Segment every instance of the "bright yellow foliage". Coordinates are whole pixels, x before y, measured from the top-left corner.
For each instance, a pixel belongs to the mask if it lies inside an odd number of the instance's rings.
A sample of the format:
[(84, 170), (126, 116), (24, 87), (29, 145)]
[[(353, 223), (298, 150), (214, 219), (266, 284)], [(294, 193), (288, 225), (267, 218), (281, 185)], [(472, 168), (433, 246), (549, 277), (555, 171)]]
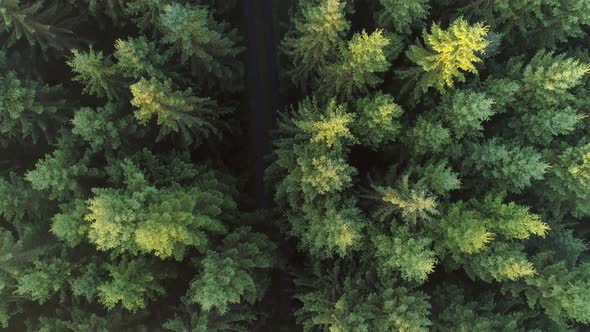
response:
[(426, 72), (422, 79), (421, 86), (424, 91), (433, 86), (442, 92), (447, 87), (452, 87), (455, 79), (462, 82), (466, 79), (462, 71), (477, 73), (474, 63), (481, 61), (478, 53), (482, 54), (490, 42), (486, 38), (488, 27), (478, 23), (472, 26), (467, 23), (463, 18), (458, 18), (451, 24), (447, 30), (442, 30), (438, 24), (433, 24), (430, 34), (424, 31), (423, 36), (426, 48), (421, 45), (412, 45), (407, 53), (408, 58), (419, 66)]
[(590, 184), (590, 145), (588, 145), (583, 148), (588, 151), (582, 157), (582, 163), (576, 165), (569, 168), (569, 172), (573, 175), (577, 177), (581, 183), (586, 184)]
[(517, 280), (524, 277), (530, 277), (536, 275), (536, 270), (531, 262), (522, 262), (511, 259), (501, 264), (500, 269), (501, 274), (511, 280)]
[[(354, 119), (353, 114), (347, 113), (345, 105), (337, 105), (335, 100), (331, 100), (327, 107), (326, 114), (322, 114), (318, 116), (310, 114), (309, 119), (296, 120), (295, 124), (305, 132), (312, 135), (311, 140), (312, 143), (318, 143), (329, 148), (341, 146), (343, 140), (354, 140), (349, 128)], [(309, 110), (304, 110), (307, 112), (312, 112)]]
[(314, 142), (321, 142), (325, 143), (327, 147), (331, 147), (339, 141), (343, 137), (351, 137), (350, 131), (348, 127), (350, 122), (352, 121), (352, 116), (348, 114), (340, 116), (336, 115), (325, 118), (320, 121), (314, 123), (313, 126), (316, 132), (311, 141)]
[(339, 231), (336, 238), (335, 243), (338, 247), (345, 249), (353, 245), (355, 238), (359, 236), (358, 235), (355, 230), (350, 228), (347, 224), (341, 224), (339, 227)]

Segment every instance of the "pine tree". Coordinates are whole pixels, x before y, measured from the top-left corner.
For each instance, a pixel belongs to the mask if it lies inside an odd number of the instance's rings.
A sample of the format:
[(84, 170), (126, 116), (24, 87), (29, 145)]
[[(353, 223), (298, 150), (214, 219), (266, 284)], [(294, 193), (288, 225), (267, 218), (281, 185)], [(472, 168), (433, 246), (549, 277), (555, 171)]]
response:
[(409, 167), (408, 175), (409, 174), (415, 173), (418, 179), (416, 185), (419, 187), (425, 188), (438, 196), (442, 196), (454, 190), (461, 188), (461, 181), (458, 174), (452, 169), (451, 169), (447, 160), (443, 160), (435, 163), (431, 163), (414, 167)]
[(539, 48), (548, 47), (554, 47), (559, 42), (565, 41), (569, 38), (583, 36), (590, 14), (590, 9), (583, 0), (577, 0), (564, 2), (555, 0), (538, 0), (523, 2), (517, 2), (505, 0), (500, 0), (492, 5), (484, 2), (471, 4), (466, 8), (470, 14), (480, 16), (492, 24), (495, 30), (504, 31), (509, 35), (511, 42), (518, 45), (519, 40), (529, 40), (530, 44)]
[(167, 54), (162, 54), (155, 43), (150, 41), (145, 36), (141, 36), (137, 38), (130, 38), (125, 40), (119, 39), (115, 41), (115, 47), (114, 56), (117, 60), (117, 67), (127, 77), (135, 79), (145, 76), (162, 79), (166, 77), (161, 69), (170, 58)]
[[(215, 169), (229, 170), (220, 156), (229, 151), (220, 134), (228, 132), (229, 105), (240, 105), (241, 48), (237, 31), (212, 17), (228, 19), (236, 13), (225, 5), (190, 5), (174, 1), (84, 1), (76, 2), (50, 1), (0, 1), (0, 39), (5, 41), (0, 52), (0, 114), (3, 152), (10, 156), (0, 164), (0, 325), (11, 330), (54, 331), (141, 331), (171, 327), (181, 300), (191, 307), (188, 326), (203, 330), (249, 329), (262, 313), (253, 309), (262, 301), (270, 283), (266, 273), (276, 265), (274, 242), (258, 231), (260, 223), (244, 216), (237, 208), (238, 191), (234, 177)], [(146, 318), (157, 306), (163, 310), (160, 317)], [(217, 269), (234, 274), (227, 282)], [(41, 59), (34, 45), (39, 45), (45, 56)], [(147, 125), (155, 116), (158, 126)], [(196, 144), (205, 142), (196, 153)], [(243, 138), (237, 128), (235, 138)], [(66, 26), (76, 33), (69, 36)], [(192, 325), (193, 316), (201, 321)]]
[(189, 302), (199, 304), (205, 312), (214, 308), (221, 314), (227, 313), (228, 305), (243, 302), (254, 303), (261, 293), (261, 289), (257, 289), (257, 285), (265, 285), (255, 280), (261, 270), (269, 268), (273, 265), (273, 258), (271, 254), (276, 248), (264, 235), (251, 232), (250, 228), (239, 228), (224, 238), (218, 252), (212, 251), (207, 252), (201, 263), (203, 271), (199, 278), (192, 281), (187, 294)]
[(403, 226), (395, 228), (392, 227), (392, 236), (382, 234), (378, 235), (374, 238), (374, 242), (379, 263), (380, 274), (387, 275), (394, 271), (401, 271), (402, 278), (410, 282), (414, 281), (420, 283), (426, 281), (429, 274), (433, 272), (437, 261), (435, 252), (430, 249), (432, 240), (427, 237), (416, 237), (408, 227)]
[(483, 129), (482, 123), (488, 120), (495, 114), (494, 105), (494, 100), (483, 93), (463, 90), (447, 95), (440, 105), (440, 111), (445, 122), (451, 129), (456, 139), (461, 139), (467, 135), (471, 136), (474, 135), (481, 136)]
[(185, 297), (183, 297), (181, 306), (179, 311), (174, 314), (174, 318), (166, 321), (162, 326), (166, 330), (175, 332), (192, 331), (218, 331), (220, 332), (229, 330), (239, 332), (246, 332), (250, 330), (255, 317), (252, 313), (243, 308), (235, 308), (231, 311), (222, 315), (214, 311), (203, 312), (195, 308), (195, 305), (189, 304)]
[(44, 51), (48, 48), (54, 48), (60, 50), (66, 47), (69, 43), (68, 37), (73, 32), (57, 24), (62, 15), (57, 2), (45, 7), (43, 1), (34, 1), (30, 3), (21, 4), (21, 0), (3, 0), (0, 4), (0, 26), (3, 33), (8, 32), (7, 43), (9, 47), (16, 43), (24, 37), (30, 46), (39, 45)]
[[(54, 282), (51, 280), (43, 280), (39, 283), (35, 283), (35, 278), (30, 276), (31, 269), (41, 254), (48, 251), (50, 247), (41, 235), (38, 228), (20, 226), (17, 230), (15, 234), (4, 228), (0, 228), (0, 296), (0, 327), (6, 328), (9, 324), (10, 319), (19, 312), (19, 306), (27, 299), (16, 292), (20, 291), (25, 294), (30, 293), (43, 297), (45, 292), (51, 292), (55, 290), (48, 288), (44, 282)], [(23, 276), (28, 276), (30, 283), (25, 285), (22, 281)], [(63, 276), (59, 276), (60, 280), (63, 281)]]
[(463, 163), (466, 171), (479, 174), (483, 180), (494, 181), (494, 186), (501, 191), (518, 192), (531, 185), (531, 180), (541, 180), (546, 172), (549, 165), (542, 160), (542, 156), (533, 148), (529, 146), (523, 147), (517, 145), (503, 144), (495, 140), (490, 140), (482, 144), (472, 145), (470, 154)]
[(52, 316), (41, 316), (37, 322), (27, 322), (30, 329), (34, 329), (45, 332), (60, 330), (61, 331), (96, 331), (105, 332), (111, 329), (116, 329), (119, 331), (145, 330), (147, 327), (145, 323), (147, 319), (144, 311), (140, 312), (130, 313), (112, 310), (103, 315), (93, 313), (91, 308), (84, 308), (76, 307), (69, 310), (64, 310), (56, 309)]
[(392, 287), (391, 282), (381, 282), (373, 275), (369, 273), (356, 272), (348, 272), (344, 264), (337, 264), (332, 271), (315, 268), (309, 277), (302, 277), (296, 280), (301, 292), (298, 298), (304, 304), (295, 314), (304, 331), (310, 331), (319, 329), (333, 331), (389, 331), (393, 330), (406, 331), (426, 331), (431, 324), (427, 316), (430, 306), (427, 301), (428, 296), (419, 291), (413, 291), (405, 287)]
[(380, 0), (381, 4), (383, 7), (377, 14), (377, 22), (383, 27), (393, 26), (393, 30), (397, 33), (404, 34), (409, 34), (413, 25), (418, 22), (426, 18), (430, 9), (429, 0), (420, 0), (416, 1), (408, 0)]
[(25, 141), (32, 140), (34, 144), (43, 138), (49, 141), (55, 139), (57, 128), (64, 123), (63, 113), (67, 113), (64, 100), (60, 98), (63, 92), (61, 86), (50, 86), (36, 81), (19, 78), (16, 72), (8, 69), (5, 63), (5, 55), (0, 49), (0, 119), (2, 123), (0, 127), (1, 138), (0, 143), (5, 146), (14, 141)]
[(501, 197), (487, 196), (483, 202), (472, 201), (469, 205), (474, 206), (470, 209), (465, 203), (459, 202), (452, 205), (446, 215), (439, 224), (431, 225), (433, 231), (443, 237), (440, 241), (435, 242), (435, 247), (440, 255), (447, 251), (453, 260), (462, 264), (470, 276), (489, 282), (493, 279), (497, 281), (514, 280), (524, 277), (533, 276), (536, 272), (533, 265), (523, 251), (524, 247), (516, 242), (501, 242), (513, 239), (526, 240), (532, 235), (544, 237), (549, 229), (548, 225), (540, 220), (539, 216), (530, 213), (527, 208), (513, 203), (504, 204)]
[(394, 99), (391, 95), (383, 94), (378, 92), (373, 96), (359, 99), (356, 106), (356, 111), (359, 116), (355, 119), (352, 129), (356, 137), (362, 138), (362, 143), (376, 148), (381, 145), (395, 141), (400, 132), (400, 128), (399, 119), (403, 112), (402, 107), (395, 103)]
[(530, 306), (541, 306), (552, 319), (565, 325), (565, 322), (572, 320), (584, 324), (588, 324), (590, 317), (588, 313), (588, 304), (587, 299), (589, 298), (587, 274), (590, 267), (587, 263), (582, 264), (573, 268), (569, 268), (562, 262), (548, 266), (546, 266), (541, 273), (541, 277), (526, 280), (527, 285), (532, 286), (533, 290), (526, 296)]
[(30, 183), (26, 181), (23, 177), (11, 171), (8, 176), (0, 178), (0, 215), (4, 221), (14, 225), (19, 225), (22, 221), (27, 220), (34, 221), (41, 220), (45, 217), (47, 212), (51, 210), (50, 204), (43, 194), (33, 189)]
[(91, 177), (99, 175), (99, 170), (89, 165), (91, 156), (87, 151), (82, 150), (70, 133), (61, 136), (57, 144), (58, 148), (52, 153), (37, 161), (34, 169), (28, 171), (25, 177), (31, 183), (33, 188), (37, 190), (48, 190), (50, 199), (64, 199), (72, 197), (78, 194), (83, 190), (78, 181), (81, 177)]
[(124, 171), (126, 190), (107, 188), (93, 188), (94, 196), (87, 202), (89, 213), (84, 216), (84, 220), (89, 221), (88, 238), (99, 250), (106, 250), (121, 254), (151, 253), (163, 259), (173, 256), (178, 260), (182, 259), (188, 246), (203, 250), (208, 244), (206, 233), (222, 234), (227, 231), (223, 224), (218, 218), (224, 203), (223, 193), (198, 187), (174, 189), (158, 188), (149, 185), (141, 171), (129, 161), (122, 165)]
[[(582, 79), (590, 70), (590, 66), (572, 58), (568, 58), (564, 55), (557, 55), (540, 51), (536, 54), (526, 66), (521, 61), (512, 65), (510, 79), (518, 88), (510, 94), (514, 100), (504, 106), (504, 111), (509, 110), (515, 114), (510, 120), (508, 126), (517, 130), (522, 140), (530, 143), (548, 145), (556, 136), (568, 134), (576, 128), (585, 117), (577, 108), (575, 98), (570, 91), (581, 83)], [(505, 80), (497, 83), (497, 79), (491, 79), (489, 85), (506, 84)]]
[(389, 68), (389, 64), (387, 60), (387, 51), (386, 47), (390, 44), (390, 40), (384, 35), (382, 30), (377, 30), (369, 35), (365, 31), (355, 34), (349, 42), (346, 48), (341, 49), (339, 56), (339, 60), (335, 63), (325, 67), (320, 74), (322, 93), (325, 96), (339, 95), (340, 96), (349, 97), (358, 92), (365, 92), (369, 88), (381, 83), (382, 81), (378, 74), (384, 72)]
[(375, 212), (376, 217), (382, 220), (386, 220), (394, 211), (398, 211), (405, 222), (414, 223), (419, 219), (424, 220), (428, 220), (432, 214), (437, 214), (436, 208), (437, 204), (436, 200), (423, 189), (416, 187), (410, 188), (407, 177), (403, 177), (395, 189), (388, 187), (375, 187), (374, 189), (377, 195), (375, 198), (379, 199), (383, 205)]
[(441, 153), (452, 143), (450, 130), (442, 125), (442, 121), (435, 119), (428, 119), (424, 116), (419, 116), (414, 126), (408, 129), (405, 139), (408, 145), (414, 150), (417, 155), (424, 155), (428, 153)]
[(318, 256), (329, 256), (336, 253), (342, 256), (359, 244), (364, 220), (353, 199), (339, 199), (336, 195), (350, 187), (352, 178), (356, 170), (348, 164), (345, 159), (348, 146), (356, 141), (349, 128), (355, 118), (342, 105), (338, 105), (335, 100), (330, 101), (323, 110), (315, 100), (305, 100), (300, 105), (294, 117), (279, 124), (281, 131), (291, 135), (276, 142), (278, 158), (268, 176), (273, 176), (272, 171), (286, 175), (278, 184), (276, 196), (277, 201), (281, 201), (284, 207), (294, 209), (287, 216), (292, 228), (291, 233), (301, 238), (301, 245), (305, 247)]
[(458, 18), (450, 24), (447, 30), (443, 30), (439, 25), (433, 23), (430, 34), (425, 29), (422, 35), (426, 48), (420, 44), (411, 46), (406, 53), (407, 57), (419, 67), (417, 68), (400, 72), (402, 78), (409, 78), (416, 74), (419, 78), (416, 89), (425, 93), (431, 86), (442, 92), (454, 86), (455, 79), (463, 83), (466, 78), (462, 71), (477, 74), (477, 70), (474, 64), (481, 61), (480, 55), (490, 43), (486, 38), (488, 31), (488, 27), (478, 23), (472, 26), (467, 23), (463, 18)]
[(53, 234), (61, 240), (64, 241), (67, 246), (74, 247), (82, 242), (89, 229), (88, 225), (85, 223), (80, 223), (87, 211), (85, 204), (82, 200), (78, 199), (69, 204), (61, 206), (62, 212), (54, 215), (52, 219), (52, 225), (51, 230)]
[[(140, 0), (126, 1), (0, 0), (0, 219), (0, 329), (12, 331), (256, 331), (260, 330), (349, 331), (585, 331), (590, 323), (590, 268), (588, 252), (590, 204), (590, 97), (589, 6), (587, 0), (467, 1), (386, 0), (376, 1), (301, 0), (293, 2)], [(243, 88), (243, 32), (248, 32), (248, 51), (248, 57), (260, 56), (273, 63), (248, 68), (248, 84), (271, 80), (269, 105), (281, 110), (269, 160), (252, 154), (263, 138), (258, 116), (250, 119), (246, 111), (259, 112), (257, 94), (248, 94)], [(267, 165), (266, 188), (258, 187), (251, 171)], [(411, 41), (428, 20), (434, 22), (416, 42)], [(267, 19), (261, 24), (247, 19), (250, 12)], [(262, 127), (272, 127), (270, 114)], [(283, 51), (275, 60), (275, 46)], [(405, 50), (408, 59), (397, 58)]]
[[(234, 59), (242, 52), (242, 48), (236, 45), (238, 40), (237, 33), (234, 29), (225, 33), (225, 25), (217, 22), (212, 18), (207, 7), (200, 6), (183, 5), (177, 2), (173, 2), (164, 6), (157, 23), (159, 29), (163, 34), (162, 43), (171, 45), (172, 49), (180, 53), (182, 63), (187, 63), (189, 59), (207, 72), (222, 80), (234, 81), (240, 78), (242, 70), (241, 64)], [(231, 86), (226, 84), (225, 87)]]
[(107, 265), (107, 270), (109, 271), (110, 281), (102, 285), (97, 289), (99, 301), (102, 304), (108, 309), (113, 309), (119, 302), (126, 310), (133, 311), (145, 307), (148, 299), (153, 298), (160, 294), (164, 294), (164, 289), (158, 282), (159, 276), (155, 274), (146, 261), (140, 258), (130, 260), (122, 260), (117, 264), (111, 264)]
[[(531, 313), (522, 302), (506, 301), (498, 297), (492, 292), (479, 292), (478, 294), (457, 284), (449, 283), (445, 283), (438, 288), (435, 292), (436, 296), (434, 306), (441, 308), (434, 318), (433, 326), (436, 326), (438, 331), (469, 331), (473, 329), (484, 330), (518, 329), (519, 326), (526, 325), (526, 321)], [(537, 318), (538, 328), (557, 328), (551, 321)]]
[(41, 260), (33, 262), (34, 266), (30, 269), (23, 272), (25, 273), (19, 279), (19, 284), (15, 293), (40, 303), (44, 303), (54, 294), (62, 289), (67, 281), (66, 278), (69, 273), (70, 267), (68, 263), (57, 258), (49, 260)]
[(300, 9), (300, 17), (294, 18), (292, 23), (295, 30), (292, 35), (287, 35), (282, 43), (285, 52), (292, 60), (292, 68), (289, 74), (295, 83), (303, 87), (307, 85), (310, 79), (316, 79), (323, 68), (336, 61), (338, 52), (344, 42), (345, 35), (351, 26), (345, 15), (345, 3), (339, 0), (326, 0), (316, 4), (312, 1), (302, 3)]
[(216, 103), (209, 98), (195, 97), (190, 88), (184, 91), (178, 91), (172, 90), (172, 84), (170, 80), (162, 82), (152, 77), (150, 81), (142, 79), (130, 87), (133, 98), (130, 103), (138, 108), (134, 116), (144, 125), (155, 115), (157, 115), (157, 122), (161, 127), (158, 140), (173, 132), (180, 132), (185, 140), (189, 142), (195, 140), (199, 141), (211, 135), (220, 136), (220, 130), (215, 125), (216, 120), (227, 111), (217, 107)]
[(125, 134), (140, 134), (140, 130), (137, 125), (135, 119), (131, 116), (121, 116), (121, 106), (113, 103), (107, 103), (105, 106), (94, 109), (88, 107), (84, 107), (77, 111), (71, 121), (73, 127), (71, 132), (80, 137), (89, 144), (92, 149), (119, 149), (122, 145)]
[(122, 87), (121, 80), (109, 56), (105, 57), (102, 51), (96, 52), (91, 49), (87, 53), (83, 53), (76, 50), (72, 51), (73, 57), (68, 61), (68, 65), (71, 67), (73, 72), (77, 74), (74, 79), (85, 84), (84, 92), (95, 95), (98, 97), (105, 97), (111, 100), (118, 100), (121, 96), (121, 91)]
[(590, 144), (571, 147), (565, 146), (552, 156), (552, 166), (547, 175), (547, 179), (543, 186), (543, 190), (539, 192), (539, 196), (543, 197), (543, 201), (550, 209), (554, 213), (559, 214), (569, 213), (576, 217), (581, 217), (590, 215), (590, 209), (585, 202), (590, 196), (590, 191), (587, 185), (588, 171), (588, 159), (590, 155)]

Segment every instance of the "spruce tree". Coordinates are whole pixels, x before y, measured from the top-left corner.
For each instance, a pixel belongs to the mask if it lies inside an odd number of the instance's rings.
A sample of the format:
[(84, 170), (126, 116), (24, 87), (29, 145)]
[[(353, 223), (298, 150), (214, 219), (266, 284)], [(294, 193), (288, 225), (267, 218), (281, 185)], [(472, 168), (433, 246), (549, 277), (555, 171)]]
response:
[(346, 19), (345, 2), (338, 0), (330, 0), (317, 3), (311, 1), (302, 3), (300, 17), (294, 18), (293, 22), (296, 32), (285, 37), (282, 46), (293, 62), (290, 76), (294, 78), (296, 83), (303, 86), (307, 85), (310, 79), (317, 79), (320, 71), (331, 61), (335, 61), (339, 49), (344, 42), (345, 35), (350, 27), (350, 22)]
[[(358, 62), (350, 72), (345, 71), (348, 52), (330, 60), (315, 90), (292, 93), (305, 101), (281, 114), (275, 140), (274, 163), (267, 169), (268, 180), (276, 185), (275, 196), (278, 211), (283, 213), (285, 234), (295, 237), (306, 259), (297, 272), (295, 293), (302, 305), (295, 315), (305, 331), (410, 331), (537, 330), (583, 330), (587, 321), (586, 299), (587, 229), (581, 223), (587, 214), (587, 123), (587, 54), (573, 51), (575, 42), (567, 40), (583, 27), (573, 19), (553, 25), (571, 4), (552, 3), (533, 12), (535, 4), (446, 2), (442, 3), (382, 1), (380, 5), (369, 6), (380, 32), (392, 43), (405, 45), (407, 59), (396, 60), (390, 45), (382, 45), (383, 58), (375, 57), (367, 67)], [(546, 23), (543, 29), (517, 31), (502, 24), (496, 13), (519, 7), (529, 15), (546, 15), (536, 26)], [(562, 24), (572, 29), (547, 31), (548, 43), (514, 45), (517, 36), (542, 36), (545, 28)], [(429, 13), (433, 24), (415, 44), (411, 44), (412, 32)], [(563, 44), (560, 53), (543, 50), (557, 34)], [(373, 58), (375, 48), (366, 43), (361, 53), (364, 59)], [(350, 18), (357, 31), (368, 26), (358, 16)], [(338, 238), (332, 234), (346, 224), (346, 237)], [(491, 15), (472, 11), (479, 7), (490, 6)], [(585, 8), (577, 7), (580, 12), (567, 14), (569, 18), (584, 16)], [(328, 134), (322, 132), (324, 122), (330, 122)], [(408, 59), (415, 67), (404, 67)], [(389, 79), (394, 71), (397, 81)], [(405, 91), (414, 91), (409, 99)]]
[[(239, 91), (243, 65), (236, 57), (242, 50), (237, 31), (213, 17), (209, 6), (172, 1), (97, 2), (9, 1), (0, 3), (1, 48), (0, 53), (0, 107), (2, 148), (12, 156), (0, 164), (0, 289), (0, 326), (9, 330), (52, 331), (127, 331), (171, 329), (184, 321), (183, 306), (190, 306), (189, 323), (202, 330), (232, 326), (250, 327), (261, 315), (251, 309), (263, 300), (269, 280), (266, 273), (276, 265), (276, 245), (256, 228), (256, 219), (239, 210), (236, 183), (222, 160), (212, 153), (225, 134), (240, 138), (238, 130), (230, 131), (228, 120), (237, 97), (223, 95), (215, 89)], [(61, 21), (58, 10), (77, 19)], [(156, 319), (146, 317), (157, 308), (163, 309)], [(47, 57), (37, 62), (38, 45)], [(68, 25), (75, 33), (71, 35), (62, 26)], [(199, 155), (192, 149), (204, 145)], [(201, 317), (193, 325), (191, 317)]]
[[(0, 331), (361, 331), (586, 331), (590, 325), (590, 263), (588, 254), (590, 205), (590, 97), (589, 7), (587, 0), (467, 1), (386, 0), (376, 1), (312, 0), (279, 1), (91, 0), (0, 0)], [(274, 148), (264, 152), (267, 140)]]
[(424, 29), (422, 36), (425, 47), (421, 43), (411, 46), (406, 53), (407, 57), (420, 68), (402, 72), (402, 77), (409, 78), (413, 75), (418, 75), (418, 88), (423, 92), (433, 87), (442, 92), (446, 89), (454, 86), (455, 79), (460, 82), (466, 81), (463, 71), (476, 74), (477, 70), (474, 64), (481, 61), (479, 54), (484, 51), (489, 42), (486, 38), (489, 28), (479, 23), (470, 26), (463, 18), (458, 18), (450, 24), (447, 30), (443, 30), (439, 25), (433, 24), (429, 33)]

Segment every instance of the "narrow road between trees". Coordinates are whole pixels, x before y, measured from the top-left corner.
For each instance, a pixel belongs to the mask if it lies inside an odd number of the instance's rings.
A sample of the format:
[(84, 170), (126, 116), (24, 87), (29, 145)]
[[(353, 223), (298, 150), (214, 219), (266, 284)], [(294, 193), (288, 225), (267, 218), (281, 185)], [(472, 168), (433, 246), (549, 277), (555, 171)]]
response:
[(279, 78), (277, 52), (273, 20), (273, 0), (243, 0), (242, 4), (247, 36), (246, 88), (248, 92), (251, 116), (251, 134), (254, 143), (255, 161), (255, 167), (256, 197), (259, 207), (264, 208), (270, 206), (269, 195), (265, 192), (263, 180), (266, 166), (266, 157), (271, 151), (270, 131), (273, 127), (279, 107)]

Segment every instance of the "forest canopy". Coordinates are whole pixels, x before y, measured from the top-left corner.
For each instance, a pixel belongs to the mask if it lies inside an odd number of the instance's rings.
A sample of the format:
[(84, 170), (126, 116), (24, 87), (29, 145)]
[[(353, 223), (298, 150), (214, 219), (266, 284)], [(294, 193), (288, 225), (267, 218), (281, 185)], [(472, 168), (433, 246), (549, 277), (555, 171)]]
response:
[(236, 331), (382, 332), (389, 331), (587, 331), (590, 327), (590, 8), (589, 0), (478, 1), (456, 0), (291, 0), (287, 1), (183, 0), (0, 0), (0, 331), (172, 331), (179, 332)]

